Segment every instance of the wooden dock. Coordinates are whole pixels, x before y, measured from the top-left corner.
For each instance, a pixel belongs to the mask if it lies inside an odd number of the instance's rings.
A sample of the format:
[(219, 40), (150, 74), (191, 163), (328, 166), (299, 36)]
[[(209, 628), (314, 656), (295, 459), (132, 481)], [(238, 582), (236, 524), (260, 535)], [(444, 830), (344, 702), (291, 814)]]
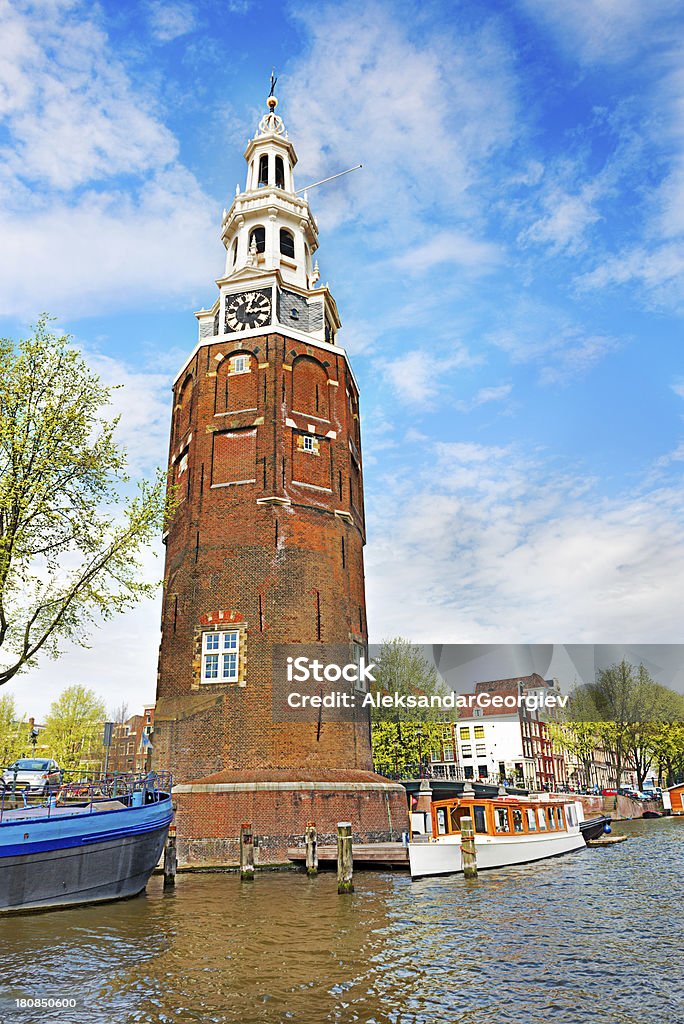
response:
[(624, 835), (605, 835), (605, 836), (595, 839), (587, 841), (587, 846), (592, 847), (601, 847), (614, 845), (627, 840), (628, 836)]
[[(352, 853), (355, 866), (366, 866), (408, 869), (409, 861), (407, 848), (400, 842), (390, 842), (386, 843), (362, 844), (353, 844)], [(319, 846), (317, 850), (319, 863), (328, 863), (332, 866), (337, 860), (337, 846)], [(288, 858), (295, 863), (304, 863), (306, 855), (305, 847), (288, 848)]]

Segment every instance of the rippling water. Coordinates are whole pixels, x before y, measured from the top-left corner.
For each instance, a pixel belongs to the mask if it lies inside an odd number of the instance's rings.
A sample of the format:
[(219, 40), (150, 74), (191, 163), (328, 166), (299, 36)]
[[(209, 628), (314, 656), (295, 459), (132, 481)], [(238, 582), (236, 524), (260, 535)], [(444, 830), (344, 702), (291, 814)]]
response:
[[(354, 895), (339, 898), (333, 872), (312, 880), (295, 873), (258, 875), (253, 884), (241, 884), (234, 874), (179, 875), (175, 892), (163, 893), (160, 877), (152, 878), (146, 896), (122, 903), (0, 920), (0, 953), (3, 988), (0, 1019), (10, 1022), (58, 1021), (79, 1024), (112, 1024), (120, 1022), (195, 1022), (223, 1024), (280, 1024), (284, 1022), (390, 1024), (677, 1024), (684, 1022), (684, 964), (681, 899), (684, 840), (684, 818), (619, 824), (631, 841), (609, 849), (590, 849), (538, 864), (482, 874), (474, 883), (459, 878), (427, 879), (412, 883), (405, 874), (356, 872)], [(33, 997), (76, 998), (75, 1009), (16, 1009), (14, 1000)]]

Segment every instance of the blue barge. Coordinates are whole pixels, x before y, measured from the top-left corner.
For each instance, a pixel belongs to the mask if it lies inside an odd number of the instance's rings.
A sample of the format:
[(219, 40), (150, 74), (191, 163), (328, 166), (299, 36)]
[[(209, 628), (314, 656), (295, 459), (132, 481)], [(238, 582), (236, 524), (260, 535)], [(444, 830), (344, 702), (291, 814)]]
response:
[(170, 775), (162, 773), (72, 787), (63, 787), (57, 797), (51, 797), (46, 804), (7, 809), (0, 810), (0, 913), (44, 910), (131, 897), (141, 893), (161, 856), (173, 816)]

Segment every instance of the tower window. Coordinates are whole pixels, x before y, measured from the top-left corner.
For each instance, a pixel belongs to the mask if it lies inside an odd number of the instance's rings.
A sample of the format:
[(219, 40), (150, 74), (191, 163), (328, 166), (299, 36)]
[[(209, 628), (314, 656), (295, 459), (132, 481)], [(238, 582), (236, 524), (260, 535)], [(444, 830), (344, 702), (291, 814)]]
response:
[(282, 228), (280, 231), (280, 253), (283, 255), (294, 259), (295, 255), (295, 243), (293, 234), (286, 229)]
[(248, 355), (239, 355), (231, 357), (229, 373), (234, 374), (250, 373), (250, 361)]
[(282, 157), (276, 155), (275, 162), (275, 183), (276, 187), (283, 188), (285, 187), (284, 176), (284, 166)]
[(232, 266), (235, 266), (237, 259), (237, 254), (238, 240), (236, 237), (232, 246)]
[(265, 154), (260, 157), (259, 164), (258, 183), (258, 187), (264, 187), (268, 185), (268, 155)]
[(239, 634), (238, 629), (224, 632), (204, 632), (202, 640), (202, 683), (238, 682)]
[(256, 244), (257, 253), (264, 253), (265, 249), (265, 228), (262, 226), (258, 226), (252, 230), (250, 234), (249, 245), (251, 250), (253, 240)]

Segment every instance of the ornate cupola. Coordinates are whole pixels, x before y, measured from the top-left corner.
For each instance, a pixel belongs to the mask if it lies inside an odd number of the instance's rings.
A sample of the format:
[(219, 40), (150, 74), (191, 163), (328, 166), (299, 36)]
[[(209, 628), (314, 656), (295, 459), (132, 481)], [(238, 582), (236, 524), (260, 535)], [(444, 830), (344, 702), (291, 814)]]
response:
[(212, 308), (197, 311), (200, 343), (212, 337), (240, 334), (244, 340), (264, 329), (286, 329), (313, 343), (335, 345), (340, 322), (336, 304), (327, 286), (318, 287), (319, 271), (313, 256), (318, 247), (318, 227), (309, 207), (305, 189), (302, 195), (295, 190), (294, 173), (297, 157), (282, 120), (275, 112), (278, 100), (272, 94), (267, 99), (268, 111), (261, 119), (255, 134), (249, 141), (244, 155), (247, 163), (246, 189), (241, 192), (238, 185), (232, 206), (223, 212), (221, 236), (226, 252), (225, 274), (217, 281), (220, 293)]
[(246, 191), (237, 190), (233, 204), (223, 217), (222, 240), (227, 251), (225, 276), (228, 280), (246, 267), (270, 271), (279, 270), (283, 281), (305, 289), (313, 287), (317, 278), (312, 267), (312, 255), (318, 247), (318, 228), (306, 199), (295, 192), (294, 171), (297, 157), (282, 120), (275, 112), (277, 101), (276, 96), (268, 96), (268, 112), (261, 119), (254, 137), (249, 140), (244, 156), (247, 162)]

